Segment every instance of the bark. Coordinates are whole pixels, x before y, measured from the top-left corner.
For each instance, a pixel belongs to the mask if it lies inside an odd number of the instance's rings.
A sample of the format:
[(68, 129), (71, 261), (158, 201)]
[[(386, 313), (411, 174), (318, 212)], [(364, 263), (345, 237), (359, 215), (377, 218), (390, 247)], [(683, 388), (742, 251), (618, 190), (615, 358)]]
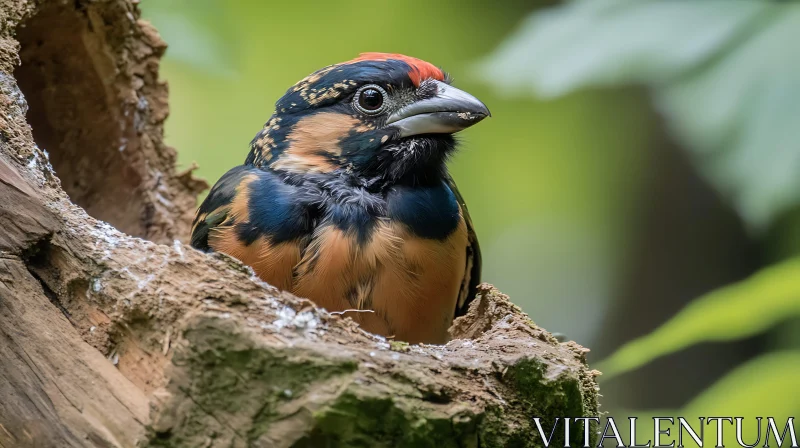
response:
[[(560, 344), (488, 284), (468, 312), (451, 329), (454, 339), (445, 346), (410, 345), (369, 335), (343, 316), (333, 315), (258, 280), (250, 270), (227, 256), (202, 254), (183, 244), (196, 197), (206, 184), (174, 169), (175, 151), (163, 143), (163, 122), (167, 115), (166, 85), (158, 80), (158, 63), (166, 47), (152, 27), (141, 20), (134, 0), (60, 1), (0, 0), (0, 447), (143, 446), (370, 447), (377, 446), (496, 447), (541, 445), (532, 417), (551, 425), (554, 417), (598, 415), (596, 372), (587, 369), (584, 349), (573, 343)], [(583, 431), (574, 431), (569, 438), (580, 445)]]

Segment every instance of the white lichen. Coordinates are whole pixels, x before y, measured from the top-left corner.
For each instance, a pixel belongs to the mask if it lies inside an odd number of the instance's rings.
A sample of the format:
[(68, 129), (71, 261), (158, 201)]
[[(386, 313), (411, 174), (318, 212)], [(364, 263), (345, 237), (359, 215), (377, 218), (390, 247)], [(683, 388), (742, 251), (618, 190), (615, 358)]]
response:
[(554, 363), (547, 367), (545, 374), (545, 378), (550, 380), (554, 380), (561, 376), (564, 372), (568, 370), (566, 366)]
[(277, 310), (278, 319), (272, 322), (273, 326), (278, 329), (287, 328), (293, 328), (306, 331), (314, 330), (318, 327), (322, 326), (322, 323), (316, 315), (316, 314), (311, 311), (304, 311), (297, 313), (292, 307), (284, 306)]
[(33, 150), (31, 159), (29, 162), (27, 166), (30, 169), (36, 169), (39, 163), (39, 159), (38, 152)]
[(179, 255), (181, 261), (185, 261), (185, 255), (182, 247), (182, 243), (179, 240), (175, 239), (173, 243), (173, 248), (178, 255)]
[(173, 207), (173, 203), (167, 199), (161, 194), (158, 192), (156, 192), (155, 195), (157, 201), (166, 207)]

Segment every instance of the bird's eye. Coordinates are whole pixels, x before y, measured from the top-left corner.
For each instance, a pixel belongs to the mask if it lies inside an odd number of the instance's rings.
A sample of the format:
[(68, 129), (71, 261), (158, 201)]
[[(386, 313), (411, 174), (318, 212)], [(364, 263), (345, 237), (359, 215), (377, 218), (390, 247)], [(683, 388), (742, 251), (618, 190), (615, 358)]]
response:
[(356, 109), (365, 114), (372, 115), (376, 115), (382, 112), (384, 108), (386, 93), (384, 89), (376, 85), (369, 85), (360, 89), (355, 95), (354, 102)]

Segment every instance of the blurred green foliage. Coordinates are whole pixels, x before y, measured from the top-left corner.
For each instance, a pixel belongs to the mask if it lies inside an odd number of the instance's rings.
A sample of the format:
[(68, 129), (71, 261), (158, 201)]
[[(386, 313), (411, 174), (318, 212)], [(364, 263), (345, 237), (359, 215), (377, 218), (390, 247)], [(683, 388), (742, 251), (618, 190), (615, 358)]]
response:
[(792, 317), (800, 315), (800, 257), (767, 268), (742, 282), (716, 290), (695, 300), (662, 326), (646, 336), (628, 343), (622, 347), (609, 358), (597, 366), (608, 379), (639, 367), (658, 357), (667, 355), (697, 343), (745, 338), (763, 332)]
[(498, 51), (484, 61), (481, 68), (484, 78), (501, 89), (522, 89), (551, 97), (589, 86), (611, 86), (639, 83), (650, 85), (657, 108), (665, 114), (672, 129), (691, 151), (697, 166), (721, 192), (730, 198), (746, 221), (755, 229), (762, 230), (781, 214), (790, 210), (800, 202), (800, 131), (796, 124), (800, 92), (800, 53), (784, 47), (800, 38), (800, 2), (731, 0), (674, 1), (584, 0), (532, 15)]
[[(654, 440), (654, 426), (652, 417), (683, 417), (697, 433), (704, 431), (704, 446), (715, 446), (717, 439), (716, 421), (700, 423), (699, 418), (729, 416), (743, 418), (743, 441), (751, 445), (756, 441), (757, 417), (762, 417), (759, 447), (765, 445), (766, 417), (773, 417), (780, 432), (788, 418), (797, 416), (800, 391), (797, 387), (797, 373), (800, 368), (800, 352), (780, 351), (761, 356), (733, 370), (681, 409), (639, 410), (612, 410), (624, 440), (628, 440), (626, 421), (629, 416), (637, 416), (636, 440), (639, 445)], [(723, 421), (723, 445), (732, 447), (739, 446), (734, 425)], [(674, 424), (663, 423), (662, 429), (671, 428), (671, 436), (662, 436), (662, 442), (668, 444), (673, 440), (677, 440), (677, 420)], [(685, 430), (681, 441), (687, 447), (699, 447)], [(790, 446), (791, 441), (788, 436), (781, 446)], [(775, 446), (775, 439), (770, 436), (770, 445)], [(604, 446), (613, 446), (609, 442)]]
[[(738, 0), (671, 1), (583, 0), (532, 14), (502, 46), (479, 65), (484, 79), (502, 91), (525, 91), (552, 98), (586, 87), (647, 84), (657, 108), (665, 115), (669, 127), (689, 152), (697, 169), (733, 204), (750, 228), (762, 232), (800, 205), (800, 61), (800, 52), (786, 46), (800, 41), (800, 3)], [(598, 366), (609, 379), (633, 370), (657, 358), (703, 342), (739, 339), (762, 333), (798, 316), (800, 309), (800, 259), (794, 258), (767, 268), (744, 281), (701, 296), (654, 332), (625, 345)], [(680, 411), (663, 412), (659, 415), (708, 416), (776, 416), (783, 420), (800, 411), (800, 393), (796, 392), (800, 352), (791, 350), (768, 353), (750, 361), (724, 376)], [(800, 230), (796, 224), (786, 242), (791, 245)], [(735, 446), (733, 429), (726, 436), (727, 443)], [(626, 415), (641, 415), (630, 410)]]

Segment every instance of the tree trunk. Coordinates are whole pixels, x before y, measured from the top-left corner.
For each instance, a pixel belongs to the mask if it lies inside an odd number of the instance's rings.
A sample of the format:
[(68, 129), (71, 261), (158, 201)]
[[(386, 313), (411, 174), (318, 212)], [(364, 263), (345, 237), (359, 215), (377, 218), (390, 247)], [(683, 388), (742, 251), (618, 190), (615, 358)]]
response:
[[(157, 79), (159, 59), (166, 47), (152, 27), (138, 18), (137, 0), (0, 0), (0, 447), (144, 446), (263, 447), (474, 447), (541, 446), (533, 417), (551, 426), (555, 418), (598, 415), (596, 374), (585, 366), (585, 349), (573, 343), (560, 344), (493, 288), (486, 284), (467, 315), (454, 322), (453, 340), (445, 346), (409, 345), (366, 334), (348, 319), (333, 315), (258, 280), (250, 270), (227, 256), (202, 254), (184, 244), (197, 193), (207, 186), (187, 172), (175, 173), (175, 151), (163, 143), (163, 122), (167, 115), (166, 85)], [(582, 429), (569, 436), (577, 446), (583, 442)]]

